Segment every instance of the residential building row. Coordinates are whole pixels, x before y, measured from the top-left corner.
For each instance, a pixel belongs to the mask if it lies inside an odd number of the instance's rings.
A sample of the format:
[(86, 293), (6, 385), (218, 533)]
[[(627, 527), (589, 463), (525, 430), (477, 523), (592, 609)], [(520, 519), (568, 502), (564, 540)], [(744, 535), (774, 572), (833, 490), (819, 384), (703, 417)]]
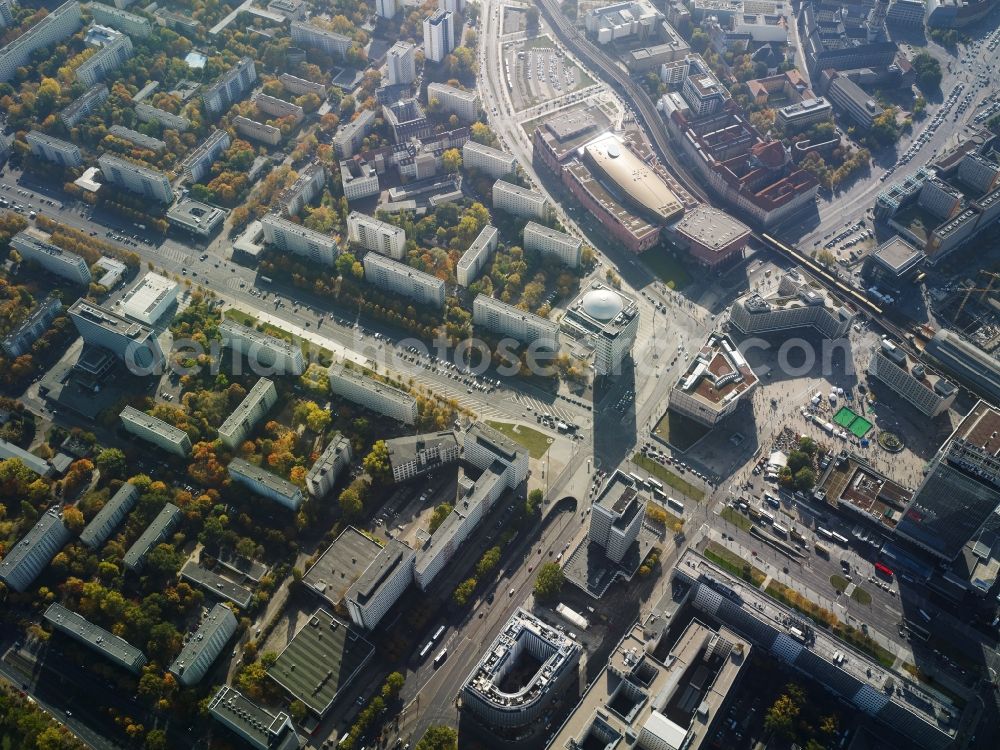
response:
[(272, 213), (264, 216), (261, 220), (265, 241), (277, 248), (308, 259), (313, 262), (331, 268), (340, 254), (340, 249), (335, 238), (291, 221), (277, 214)]
[(166, 503), (157, 515), (150, 523), (135, 542), (125, 553), (122, 559), (123, 566), (132, 573), (139, 573), (144, 566), (148, 556), (156, 546), (164, 542), (180, 522), (183, 513), (179, 508), (171, 503)]
[(348, 237), (350, 241), (359, 244), (365, 249), (398, 260), (404, 260), (406, 252), (406, 237), (403, 229), (357, 211), (352, 211), (348, 216)]
[[(241, 402), (218, 429), (218, 434), (222, 444), (231, 450), (237, 449), (246, 439), (253, 428), (277, 402), (278, 395), (274, 382), (267, 378), (261, 377), (250, 390)], [(230, 326), (228, 332), (223, 332), (232, 347), (240, 352), (256, 343), (249, 334), (244, 334)], [(274, 353), (276, 357), (282, 356), (280, 348), (268, 345), (268, 350)]]
[(491, 225), (487, 225), (480, 232), (466, 251), (462, 255), (456, 267), (456, 277), (459, 284), (466, 287), (475, 281), (490, 262), (498, 246), (498, 231)]
[[(270, 374), (285, 375), (301, 375), (305, 368), (301, 345), (294, 342), (290, 342), (226, 318), (220, 325), (219, 332), (222, 338), (224, 347), (232, 349), (236, 355), (248, 358), (257, 373), (266, 368)], [(256, 409), (263, 409), (262, 415), (270, 407), (265, 405), (269, 398), (262, 398)], [(269, 388), (266, 384), (261, 387), (270, 393), (273, 387), (273, 382)]]
[(373, 379), (341, 363), (334, 363), (329, 369), (329, 380), (331, 392), (363, 407), (409, 425), (415, 424), (417, 417), (417, 406), (416, 399), (408, 393)]
[(446, 289), (445, 281), (374, 252), (369, 252), (364, 256), (363, 263), (366, 281), (385, 290), (402, 295), (422, 304), (440, 309), (444, 306)]

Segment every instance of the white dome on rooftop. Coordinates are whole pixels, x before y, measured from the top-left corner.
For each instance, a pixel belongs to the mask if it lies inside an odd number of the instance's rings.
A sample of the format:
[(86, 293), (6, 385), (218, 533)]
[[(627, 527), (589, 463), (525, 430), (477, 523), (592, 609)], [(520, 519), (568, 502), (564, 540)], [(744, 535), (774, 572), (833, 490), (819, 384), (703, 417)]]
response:
[(582, 300), (583, 307), (587, 314), (598, 320), (605, 321), (611, 320), (621, 312), (624, 306), (621, 297), (609, 289), (603, 288), (592, 290), (586, 293)]

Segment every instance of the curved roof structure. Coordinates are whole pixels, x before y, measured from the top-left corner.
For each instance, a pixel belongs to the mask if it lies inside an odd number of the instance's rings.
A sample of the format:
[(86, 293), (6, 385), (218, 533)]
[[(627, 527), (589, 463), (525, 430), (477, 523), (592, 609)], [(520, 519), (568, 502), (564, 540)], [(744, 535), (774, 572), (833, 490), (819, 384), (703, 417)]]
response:
[(624, 307), (621, 297), (610, 290), (601, 288), (589, 291), (582, 297), (582, 304), (586, 313), (597, 320), (606, 321), (613, 319)]
[(610, 133), (606, 133), (585, 146), (584, 149), (593, 166), (637, 206), (664, 222), (668, 221), (683, 211), (683, 205), (662, 179), (616, 137)]

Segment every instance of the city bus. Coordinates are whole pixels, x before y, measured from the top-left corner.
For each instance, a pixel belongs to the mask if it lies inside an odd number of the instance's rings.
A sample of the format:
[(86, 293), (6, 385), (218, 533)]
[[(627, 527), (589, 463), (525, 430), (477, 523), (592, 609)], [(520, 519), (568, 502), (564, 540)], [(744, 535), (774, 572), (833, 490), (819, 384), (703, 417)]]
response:
[(889, 580), (893, 579), (894, 574), (892, 570), (880, 562), (876, 562), (874, 567), (877, 574)]
[(779, 524), (775, 523), (772, 527), (773, 533), (782, 537), (787, 537), (788, 531), (785, 527)]
[(629, 473), (629, 476), (634, 482), (637, 486), (643, 486), (645, 483), (642, 477), (635, 473)]
[(445, 626), (441, 624), (435, 632), (432, 638), (432, 642), (437, 642), (445, 632)]
[(447, 648), (444, 648), (436, 654), (433, 661), (433, 665), (435, 669), (439, 667), (447, 658)]
[(848, 539), (842, 535), (834, 532), (832, 535), (832, 540), (838, 543), (843, 546), (848, 546)]
[(663, 491), (663, 484), (656, 480), (651, 477), (646, 479), (646, 485), (655, 492), (656, 490)]
[(817, 527), (816, 531), (818, 535), (828, 540), (833, 540), (834, 536), (830, 531), (822, 527)]
[(419, 657), (421, 661), (426, 658), (433, 645), (432, 642), (428, 642), (422, 649), (419, 654)]
[(767, 523), (773, 524), (776, 518), (769, 512), (763, 509), (760, 509), (759, 512), (762, 520)]
[(668, 506), (682, 513), (684, 512), (684, 504), (672, 497), (667, 497), (667, 502)]
[(654, 487), (652, 491), (655, 497), (660, 500), (664, 502), (669, 502), (668, 497), (663, 489)]

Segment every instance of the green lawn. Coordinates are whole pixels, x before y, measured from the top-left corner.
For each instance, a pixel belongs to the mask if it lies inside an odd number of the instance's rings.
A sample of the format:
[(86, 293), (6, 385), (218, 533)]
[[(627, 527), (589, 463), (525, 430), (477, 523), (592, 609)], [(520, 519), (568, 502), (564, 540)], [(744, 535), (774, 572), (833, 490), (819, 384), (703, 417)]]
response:
[[(759, 588), (767, 576), (760, 570), (741, 557), (714, 541), (708, 544), (704, 552), (705, 557), (739, 578), (747, 581)], [(746, 576), (749, 568), (749, 578)]]
[(723, 519), (745, 531), (749, 531), (753, 524), (749, 518), (730, 506), (726, 506), (720, 514)]
[[(290, 342), (295, 338), (291, 333), (270, 323), (261, 323), (258, 319), (251, 315), (235, 308), (227, 308), (224, 313), (224, 317), (235, 321), (245, 326), (254, 328), (277, 338)], [(333, 352), (325, 348), (317, 346), (304, 339), (300, 343), (304, 357), (309, 361), (311, 353), (315, 353), (321, 361), (327, 364), (331, 364), (333, 360)]]
[(541, 458), (550, 447), (552, 439), (539, 431), (527, 426), (487, 420), (489, 425), (511, 439), (525, 447), (529, 452), (530, 456), (536, 459)]
[(691, 277), (683, 263), (674, 256), (668, 253), (661, 247), (657, 246), (643, 254), (639, 259), (670, 288), (676, 290), (682, 289), (690, 283)]
[(525, 43), (524, 47), (526, 50), (531, 49), (543, 49), (556, 47), (551, 38), (547, 35), (542, 35), (528, 39)]
[(667, 485), (675, 489), (698, 502), (702, 501), (705, 496), (704, 490), (696, 487), (662, 465), (638, 452), (632, 456), (632, 462)]

